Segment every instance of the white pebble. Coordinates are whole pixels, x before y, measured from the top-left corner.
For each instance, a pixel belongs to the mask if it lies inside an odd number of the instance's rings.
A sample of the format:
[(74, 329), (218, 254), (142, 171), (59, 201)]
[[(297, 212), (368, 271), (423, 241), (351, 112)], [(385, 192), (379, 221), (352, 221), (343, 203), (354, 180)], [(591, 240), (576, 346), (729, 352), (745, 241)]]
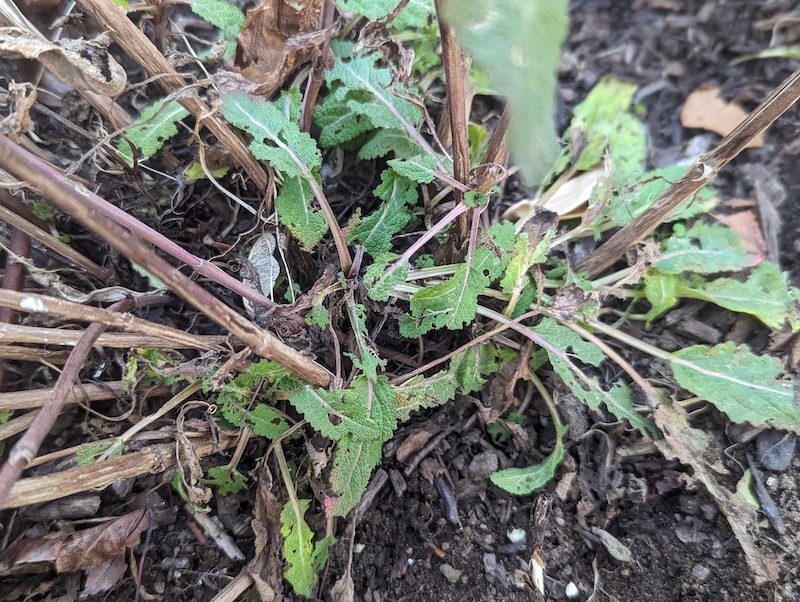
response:
[(526, 537), (526, 531), (520, 528), (516, 528), (507, 532), (507, 537), (511, 543), (517, 543), (523, 541), (525, 541)]
[(573, 582), (569, 582), (565, 589), (565, 593), (566, 597), (570, 599), (574, 599), (578, 597), (579, 593), (580, 593), (578, 588)]

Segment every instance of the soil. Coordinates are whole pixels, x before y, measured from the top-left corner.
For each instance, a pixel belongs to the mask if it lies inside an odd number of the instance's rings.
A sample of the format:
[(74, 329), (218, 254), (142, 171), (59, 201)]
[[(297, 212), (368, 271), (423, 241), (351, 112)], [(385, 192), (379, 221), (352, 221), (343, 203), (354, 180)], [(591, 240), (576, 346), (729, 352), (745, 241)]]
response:
[[(526, 429), (536, 452), (522, 453), (514, 440), (495, 441), (475, 415), (478, 399), (466, 395), (439, 409), (415, 415), (384, 448), (384, 460), (373, 482), (385, 479), (355, 528), (352, 573), (356, 600), (367, 602), (564, 600), (735, 601), (800, 599), (800, 460), (796, 453), (786, 469), (771, 471), (758, 465), (787, 530), (777, 534), (764, 518), (756, 538), (763, 552), (781, 566), (777, 583), (757, 586), (727, 520), (702, 487), (687, 489), (680, 475), (690, 469), (660, 456), (653, 446), (604, 414), (579, 408), (570, 422), (585, 426), (571, 431), (565, 463), (544, 493), (514, 498), (491, 484), (487, 475), (498, 467), (533, 464), (552, 450), (555, 437), (544, 404), (533, 391), (516, 388), (512, 410), (526, 399)], [(800, 64), (796, 59), (767, 59), (731, 65), (732, 59), (767, 48), (773, 34), (770, 21), (797, 8), (794, 1), (659, 0), (575, 0), (571, 7), (572, 23), (560, 73), (563, 126), (572, 109), (602, 77), (612, 74), (639, 85), (638, 101), (649, 133), (649, 159), (653, 167), (671, 164), (691, 153), (690, 147), (708, 150), (718, 138), (680, 125), (680, 109), (687, 96), (702, 84), (721, 87), (723, 97), (751, 109)], [(196, 518), (181, 510), (149, 534), (141, 599), (212, 600), (252, 558), (256, 544), (250, 524), (256, 508), (256, 486), (238, 495), (214, 498), (211, 509), (245, 554), (245, 560), (231, 560), (198, 529)], [(797, 232), (800, 227), (800, 121), (796, 107), (770, 129), (765, 147), (746, 151), (721, 173), (716, 184), (722, 200), (747, 199), (753, 204), (775, 203), (779, 217), (774, 223), (782, 267), (800, 281)], [(101, 503), (103, 515), (117, 515), (138, 508), (172, 508), (184, 505), (169, 486), (171, 472), (123, 482), (103, 492), (78, 495), (73, 505)], [(672, 328), (677, 321), (692, 319), (712, 327), (721, 339), (741, 325), (724, 312), (688, 303), (638, 335), (668, 349), (701, 342), (691, 328)], [(733, 488), (747, 467), (747, 452), (761, 459), (755, 444), (712, 409), (702, 406), (693, 416), (693, 423), (711, 435), (721, 451), (717, 461), (728, 471), (725, 483)], [(77, 600), (83, 584), (80, 573), (11, 576), (0, 583), (0, 598), (8, 600)], [(67, 511), (60, 505), (49, 515), (43, 507), (26, 509), (6, 524), (5, 538), (47, 532), (51, 515), (59, 520)], [(330, 588), (346, 569), (348, 553), (344, 522), (318, 592), (321, 600), (332, 600)], [(93, 423), (80, 412), (66, 412), (48, 443), (48, 452), (73, 444), (71, 431)], [(208, 322), (175, 309), (163, 310), (162, 322), (199, 333), (217, 332)], [(178, 240), (190, 250), (216, 215), (196, 199), (193, 206), (203, 212)], [(131, 569), (114, 589), (91, 600), (134, 600), (137, 594)], [(253, 479), (263, 474), (255, 461), (266, 452), (263, 440), (249, 444), (240, 468)], [(751, 323), (740, 337), (759, 353), (770, 344), (768, 334)], [(531, 555), (542, 561), (545, 596), (540, 595), (531, 581)], [(372, 175), (364, 170), (347, 183), (352, 190), (367, 190)], [(664, 379), (661, 366), (639, 359), (644, 376)], [(800, 31), (796, 25), (777, 31), (786, 44), (798, 41)], [(569, 397), (554, 380), (545, 382), (568, 407)], [(411, 435), (437, 442), (421, 452)], [(311, 529), (324, 530), (324, 519), (316, 508)], [(510, 541), (515, 532), (525, 534), (520, 544)], [(142, 562), (142, 546), (135, 548), (135, 562)], [(131, 196), (119, 200), (137, 211)]]

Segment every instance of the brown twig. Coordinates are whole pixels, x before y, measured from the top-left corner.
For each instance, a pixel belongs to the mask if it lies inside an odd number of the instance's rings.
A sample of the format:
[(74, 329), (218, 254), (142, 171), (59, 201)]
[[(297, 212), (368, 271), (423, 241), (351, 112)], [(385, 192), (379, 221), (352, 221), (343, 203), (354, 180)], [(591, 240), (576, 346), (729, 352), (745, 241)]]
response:
[(127, 230), (98, 211), (95, 204), (87, 201), (89, 197), (99, 198), (80, 184), (68, 180), (46, 163), (39, 160), (6, 137), (0, 134), (0, 166), (20, 180), (36, 183), (36, 187), (47, 199), (128, 257), (133, 258), (139, 264), (213, 321), (237, 337), (261, 357), (272, 359), (310, 383), (319, 386), (327, 386), (331, 378), (330, 373), (320, 365), (304, 356), (249, 320), (237, 313), (153, 252)]
[[(77, 378), (84, 361), (94, 345), (96, 339), (106, 327), (104, 324), (94, 323), (88, 327), (69, 357), (55, 385), (48, 395), (44, 404), (25, 433), (13, 446), (4, 465), (0, 469), (0, 507), (8, 499), (12, 487), (33, 459), (55, 423), (64, 406), (67, 395)], [(126, 311), (136, 308), (137, 300), (127, 299), (113, 304), (110, 309), (114, 311)]]
[[(90, 383), (75, 385), (66, 393), (65, 404), (72, 404), (81, 403), (90, 404), (91, 402), (119, 398), (131, 394), (121, 381), (110, 381), (101, 383)], [(53, 390), (49, 388), (0, 393), (0, 411), (14, 411), (39, 408)], [(157, 387), (147, 390), (148, 394), (160, 394), (168, 391), (167, 387)]]
[[(324, 80), (326, 65), (330, 60), (330, 32), (325, 37), (318, 54), (314, 59), (307, 83), (301, 113), (299, 126), (302, 132), (310, 132), (312, 123), (313, 111)], [(319, 23), (319, 30), (326, 31), (331, 29), (335, 12), (333, 0), (322, 0)]]
[[(457, 181), (468, 186), (470, 164), (467, 117), (466, 81), (463, 55), (454, 30), (444, 21), (444, 11), (447, 0), (435, 0), (435, 4), (441, 36), (443, 60), (446, 78), (447, 99), (451, 129), (454, 176)], [(469, 216), (465, 213), (458, 218), (454, 235), (454, 248), (459, 249), (468, 236), (470, 230)], [(463, 201), (463, 192), (455, 187), (454, 199), (457, 204)]]
[[(157, 76), (158, 83), (168, 93), (173, 93), (185, 87), (186, 83), (184, 79), (139, 28), (135, 26), (121, 9), (111, 0), (77, 0), (77, 4), (111, 34), (117, 44), (151, 76)], [(202, 122), (231, 154), (232, 158), (244, 168), (259, 190), (266, 191), (269, 181), (267, 174), (253, 157), (244, 144), (223, 120), (213, 115), (207, 104), (197, 96), (188, 94), (177, 99), (197, 120)]]
[[(228, 337), (221, 335), (193, 335), (185, 333), (191, 339), (185, 339), (183, 345), (178, 345), (176, 341), (164, 338), (159, 335), (146, 335), (139, 332), (134, 333), (113, 332), (101, 334), (97, 340), (96, 345), (102, 347), (124, 349), (139, 347), (159, 349), (163, 348), (180, 349), (178, 348), (205, 350), (203, 351), (218, 349), (228, 341)], [(5, 324), (0, 324), (0, 343), (7, 343), (43, 344), (52, 345), (74, 346), (84, 331), (55, 328), (50, 328)]]
[[(16, 291), (22, 290), (27, 273), (26, 267), (17, 257), (25, 258), (29, 257), (31, 249), (31, 237), (22, 230), (10, 225), (9, 244), (9, 253), (6, 259), (5, 269), (3, 277), (2, 288), (7, 290)], [(15, 324), (19, 321), (19, 313), (10, 308), (0, 308), (0, 323)], [(0, 365), (0, 392), (5, 388), (5, 367)]]
[(617, 261), (631, 248), (640, 242), (684, 202), (709, 183), (725, 165), (742, 152), (749, 142), (773, 123), (800, 99), (800, 69), (791, 75), (777, 88), (732, 132), (725, 137), (715, 148), (698, 159), (685, 174), (659, 197), (647, 211), (619, 231), (575, 267), (576, 272), (588, 272), (590, 277), (594, 277)]

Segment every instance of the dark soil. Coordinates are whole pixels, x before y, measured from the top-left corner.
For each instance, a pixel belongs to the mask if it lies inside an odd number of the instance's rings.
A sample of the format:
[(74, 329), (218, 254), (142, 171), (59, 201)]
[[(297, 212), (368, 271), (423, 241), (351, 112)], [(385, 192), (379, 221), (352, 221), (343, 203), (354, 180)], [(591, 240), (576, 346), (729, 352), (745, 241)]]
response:
[[(757, 539), (765, 554), (780, 562), (780, 581), (766, 586), (755, 586), (736, 538), (711, 497), (703, 489), (686, 490), (680, 475), (689, 469), (665, 459), (637, 433), (581, 406), (569, 422), (585, 426), (570, 435), (566, 459), (546, 493), (524, 498), (512, 497), (488, 482), (492, 468), (536, 463), (552, 449), (554, 436), (545, 407), (533, 390), (521, 389), (510, 410), (527, 400), (526, 427), (534, 452), (523, 453), (514, 441), (494, 441), (476, 416), (476, 399), (464, 396), (434, 412), (418, 415), (401, 427), (386, 447), (381, 472), (389, 476), (355, 529), (352, 571), (357, 602), (565, 600), (567, 589), (577, 588), (576, 600), (727, 601), (800, 600), (800, 497), (798, 456), (784, 472), (762, 472), (787, 530), (778, 536), (764, 519)], [(717, 142), (713, 135), (683, 128), (678, 115), (685, 98), (702, 83), (721, 87), (724, 97), (751, 109), (800, 64), (788, 59), (757, 60), (730, 66), (736, 56), (760, 51), (771, 43), (770, 19), (797, 8), (791, 0), (763, 2), (712, 0), (577, 0), (572, 3), (572, 25), (561, 68), (562, 121), (567, 124), (570, 110), (604, 76), (612, 74), (636, 83), (650, 138), (650, 162), (655, 167), (676, 163), (695, 144), (704, 152)], [(255, 545), (252, 528), (256, 486), (236, 496), (214, 497), (212, 511), (245, 554), (247, 561), (230, 561), (198, 528), (195, 520), (181, 510), (152, 531), (146, 553), (142, 600), (212, 600), (252, 558)], [(770, 129), (764, 148), (747, 151), (726, 168), (716, 182), (722, 199), (751, 199), (754, 204), (771, 202), (780, 207), (778, 227), (782, 267), (800, 280), (798, 229), (800, 225), (800, 121), (796, 107)], [(76, 505), (102, 502), (104, 515), (116, 515), (136, 509), (183, 506), (169, 485), (171, 473), (125, 482), (101, 493), (80, 495)], [(0, 584), (0, 598), (8, 600), (75, 600), (82, 588), (81, 574), (12, 576)], [(726, 450), (718, 459), (730, 471), (726, 483), (733, 487), (747, 466), (746, 452), (755, 453), (755, 444), (743, 438), (713, 409), (701, 408), (695, 420)], [(176, 240), (190, 249), (223, 221), (208, 200), (215, 192), (197, 187), (182, 212), (196, 211)], [(48, 515), (43, 508), (26, 509), (4, 526), (17, 538), (25, 528), (30, 536), (45, 533), (67, 511), (59, 505)], [(689, 329), (673, 328), (668, 317), (640, 335), (667, 349), (699, 342)], [(682, 306), (674, 320), (695, 319), (711, 327), (723, 338), (737, 326), (726, 314), (696, 306)], [(70, 431), (93, 423), (81, 412), (67, 412), (48, 442), (48, 452), (76, 443)], [(331, 600), (330, 588), (347, 566), (347, 537), (340, 537), (320, 588), (320, 599)], [(160, 321), (196, 332), (216, 332), (208, 322), (175, 308), (163, 310)], [(409, 436), (423, 434), (439, 442), (419, 457), (398, 452)], [(240, 470), (254, 479), (260, 473), (255, 459), (264, 455), (266, 444), (257, 440), (247, 448)], [(130, 570), (116, 588), (95, 600), (133, 600), (137, 593)], [(534, 551), (542, 561), (546, 594), (544, 598), (532, 587), (529, 562)], [(119, 204), (146, 217), (148, 201), (121, 187)], [(630, 561), (619, 561), (601, 540), (603, 530), (618, 540), (632, 553)], [(742, 339), (759, 352), (768, 348), (768, 335), (751, 324)], [(347, 181), (354, 194), (369, 189), (372, 174), (364, 170)], [(568, 408), (569, 396), (554, 379), (545, 383)], [(780, 32), (787, 45), (800, 37), (797, 24)], [(647, 377), (664, 378), (657, 364), (640, 363)], [(515, 546), (507, 535), (515, 529), (524, 531), (526, 540)], [(324, 530), (320, 509), (313, 508), (312, 529)], [(536, 507), (551, 505), (542, 521), (537, 520)], [(142, 546), (135, 549), (136, 562), (141, 562)]]

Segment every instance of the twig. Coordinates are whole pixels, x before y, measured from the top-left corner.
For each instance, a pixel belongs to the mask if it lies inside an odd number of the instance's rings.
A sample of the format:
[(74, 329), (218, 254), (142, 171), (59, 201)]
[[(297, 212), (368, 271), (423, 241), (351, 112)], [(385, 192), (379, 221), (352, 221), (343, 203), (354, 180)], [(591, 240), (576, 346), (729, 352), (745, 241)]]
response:
[[(470, 164), (467, 116), (466, 81), (463, 57), (454, 29), (447, 24), (444, 18), (444, 11), (447, 0), (435, 0), (435, 4), (441, 36), (443, 61), (445, 70), (448, 108), (451, 129), (454, 176), (457, 181), (465, 185), (469, 185), (469, 172)], [(467, 214), (462, 214), (457, 221), (454, 233), (454, 248), (459, 249), (469, 233), (469, 220)], [(453, 193), (456, 204), (463, 202), (463, 192), (456, 188)]]
[[(103, 324), (93, 323), (87, 329), (73, 350), (47, 400), (26, 432), (13, 446), (4, 465), (0, 469), (0, 507), (7, 500), (11, 492), (11, 488), (34, 458), (44, 440), (54, 425), (64, 405), (67, 394), (75, 381), (86, 357), (91, 350), (97, 337), (107, 327)], [(113, 310), (129, 310), (136, 306), (137, 301), (125, 299), (111, 306)]]
[(620, 230), (575, 267), (575, 272), (587, 272), (593, 277), (612, 265), (630, 249), (641, 241), (685, 201), (709, 183), (725, 165), (742, 152), (749, 142), (773, 123), (800, 99), (800, 69), (790, 76), (732, 132), (725, 137), (715, 148), (698, 159), (686, 173), (657, 199), (649, 209), (631, 223)]
[[(24, 263), (15, 258), (20, 257), (29, 257), (31, 249), (31, 237), (24, 231), (12, 225), (9, 229), (9, 252), (6, 258), (5, 270), (3, 276), (2, 288), (7, 290), (18, 291), (22, 290), (27, 273), (26, 267)], [(0, 323), (14, 324), (19, 321), (19, 314), (9, 308), (0, 308)], [(0, 392), (5, 388), (5, 367), (0, 365)]]
[[(96, 345), (101, 347), (127, 349), (138, 347), (159, 349), (164, 348), (176, 349), (180, 348), (204, 350), (219, 350), (230, 338), (222, 335), (192, 335), (186, 332), (193, 340), (185, 340), (182, 345), (160, 336), (145, 335), (141, 333), (107, 332), (100, 335), (97, 340)], [(74, 330), (5, 324), (0, 324), (0, 342), (17, 344), (22, 343), (30, 344), (74, 346), (85, 330)]]
[(774, 529), (781, 535), (786, 534), (786, 527), (781, 517), (777, 507), (765, 486), (763, 478), (755, 463), (753, 456), (747, 452), (746, 457), (753, 479), (754, 490), (761, 504), (763, 512)]
[[(158, 474), (175, 465), (177, 461), (174, 442), (150, 446), (144, 450), (127, 454), (117, 458), (40, 477), (21, 479), (12, 487), (10, 495), (0, 507), (6, 509), (55, 500), (86, 491), (105, 488), (118, 480), (137, 477), (147, 474)], [(194, 445), (196, 454), (201, 457), (232, 447), (237, 438), (224, 436), (219, 442), (209, 438)]]
[[(315, 57), (307, 83), (299, 123), (301, 131), (310, 132), (314, 108), (321, 88), (324, 81), (325, 63), (330, 60), (330, 32), (325, 38), (321, 46), (319, 54)], [(330, 30), (333, 23), (335, 11), (333, 0), (322, 0), (320, 12), (319, 27), (321, 31)]]
[(213, 321), (233, 334), (260, 356), (277, 362), (307, 381), (318, 386), (326, 386), (330, 381), (331, 375), (325, 368), (304, 356), (249, 320), (234, 311), (196, 283), (181, 273), (144, 245), (134, 236), (114, 221), (99, 213), (94, 205), (90, 204), (86, 199), (96, 196), (80, 184), (69, 181), (46, 163), (38, 159), (4, 136), (0, 135), (0, 166), (22, 180), (36, 183), (36, 187), (53, 203), (128, 257), (132, 258)]
[[(84, 403), (89, 404), (93, 402), (123, 397), (129, 393), (122, 381), (111, 381), (99, 384), (91, 383), (73, 385), (72, 389), (67, 392), (65, 403), (70, 404)], [(41, 407), (53, 388), (43, 388), (16, 392), (0, 393), (0, 411), (14, 411), (37, 408)], [(150, 394), (160, 394), (170, 391), (168, 386), (147, 389)]]

